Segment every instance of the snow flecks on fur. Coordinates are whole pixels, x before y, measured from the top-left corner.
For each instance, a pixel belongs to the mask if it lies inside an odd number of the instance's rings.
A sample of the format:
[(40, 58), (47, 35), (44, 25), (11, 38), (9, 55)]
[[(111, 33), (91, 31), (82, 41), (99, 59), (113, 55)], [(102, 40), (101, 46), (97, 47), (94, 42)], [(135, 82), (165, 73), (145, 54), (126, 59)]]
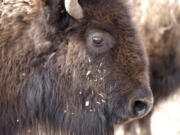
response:
[(85, 105), (86, 107), (90, 105), (90, 102), (87, 100), (85, 103)]

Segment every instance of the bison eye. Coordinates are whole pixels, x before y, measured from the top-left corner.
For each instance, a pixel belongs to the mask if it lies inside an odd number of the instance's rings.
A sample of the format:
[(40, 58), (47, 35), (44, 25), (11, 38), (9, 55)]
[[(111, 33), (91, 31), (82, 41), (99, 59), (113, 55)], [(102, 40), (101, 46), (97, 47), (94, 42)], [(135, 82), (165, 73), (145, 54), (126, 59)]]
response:
[(101, 53), (107, 51), (111, 48), (112, 48), (114, 44), (114, 40), (113, 36), (109, 33), (104, 31), (100, 31), (90, 30), (92, 31), (88, 31), (86, 37), (86, 43), (88, 47), (89, 50), (94, 52), (97, 53)]
[(103, 41), (104, 41), (103, 37), (99, 36), (93, 36), (92, 39), (94, 43), (95, 46), (100, 47), (103, 45)]

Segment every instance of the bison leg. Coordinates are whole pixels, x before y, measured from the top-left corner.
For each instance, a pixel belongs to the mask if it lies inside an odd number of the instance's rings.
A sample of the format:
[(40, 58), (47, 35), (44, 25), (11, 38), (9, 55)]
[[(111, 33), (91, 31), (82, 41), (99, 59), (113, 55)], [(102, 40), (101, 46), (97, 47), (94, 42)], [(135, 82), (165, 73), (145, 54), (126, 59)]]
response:
[(150, 114), (143, 118), (139, 120), (138, 119), (139, 129), (139, 133), (140, 131), (139, 135), (152, 135), (151, 130), (151, 119), (152, 113), (150, 113)]
[(137, 121), (134, 121), (129, 123), (124, 126), (124, 135), (138, 135), (137, 130), (136, 126), (137, 128)]
[(152, 135), (151, 130), (151, 117), (153, 112), (149, 113), (146, 117), (143, 118), (129, 123), (124, 126), (124, 135)]

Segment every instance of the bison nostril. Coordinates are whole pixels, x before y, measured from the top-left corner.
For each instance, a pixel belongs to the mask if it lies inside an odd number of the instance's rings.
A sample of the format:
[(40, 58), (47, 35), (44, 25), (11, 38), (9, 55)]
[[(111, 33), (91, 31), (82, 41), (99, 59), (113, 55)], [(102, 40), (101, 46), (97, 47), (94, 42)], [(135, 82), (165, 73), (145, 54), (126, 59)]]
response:
[(133, 114), (136, 116), (142, 116), (148, 112), (146, 111), (150, 110), (148, 109), (149, 107), (147, 102), (145, 101), (138, 100), (134, 102), (133, 107)]

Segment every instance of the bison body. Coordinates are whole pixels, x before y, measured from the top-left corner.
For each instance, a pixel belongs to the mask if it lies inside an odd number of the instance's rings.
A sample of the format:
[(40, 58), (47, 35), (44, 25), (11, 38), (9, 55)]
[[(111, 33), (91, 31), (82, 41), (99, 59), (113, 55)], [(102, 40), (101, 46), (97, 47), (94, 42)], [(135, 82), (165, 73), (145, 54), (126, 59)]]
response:
[[(132, 23), (125, 0), (79, 0), (79, 4), (68, 1), (56, 0), (45, 0), (41, 1), (35, 0), (30, 13), (17, 11), (10, 7), (11, 14), (6, 14), (6, 12), (1, 12), (0, 27), (0, 134), (5, 135), (23, 135), (27, 134), (40, 135), (40, 134), (53, 135), (59, 134), (66, 135), (112, 135), (114, 131), (113, 126), (117, 124), (121, 124), (130, 120), (142, 117), (148, 113), (152, 106), (152, 94), (149, 86), (148, 65), (146, 54), (136, 31)], [(7, 5), (1, 3), (5, 11)], [(79, 12), (72, 12), (73, 10), (79, 8)], [(73, 9), (71, 4), (78, 6)]]

